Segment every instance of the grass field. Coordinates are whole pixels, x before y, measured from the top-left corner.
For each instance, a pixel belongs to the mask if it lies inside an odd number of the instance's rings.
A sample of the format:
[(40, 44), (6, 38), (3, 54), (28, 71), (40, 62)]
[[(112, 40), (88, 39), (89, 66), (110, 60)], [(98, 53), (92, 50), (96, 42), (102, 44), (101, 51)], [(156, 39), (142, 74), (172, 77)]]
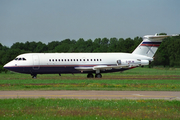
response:
[(11, 73), (6, 73), (8, 74), (2, 73), (0, 75), (0, 90), (123, 90), (150, 91), (179, 91), (180, 89), (180, 68), (155, 68), (151, 69), (147, 68), (136, 68), (131, 70), (125, 71), (121, 73), (114, 73), (102, 74), (104, 78), (98, 79), (88, 79), (86, 78), (86, 74), (77, 74), (73, 75), (69, 74), (62, 74), (62, 76), (58, 76), (58, 74), (44, 75), (38, 75), (38, 79), (32, 79), (30, 75), (25, 74)]
[[(163, 120), (180, 120), (180, 101), (176, 100), (170, 101), (166, 100), (104, 100), (62, 99), (44, 99), (46, 98), (30, 99), (18, 98), (16, 99), (0, 99), (0, 119), (4, 120), (8, 120), (27, 119), (25, 120), (33, 119), (38, 120), (36, 119), (56, 120), (54, 119), (69, 120), (87, 120), (98, 119), (102, 120), (137, 119), (137, 120), (141, 119), (148, 120), (152, 119)], [(0, 90), (143, 90), (150, 91), (154, 90), (161, 91), (180, 91), (180, 69), (174, 68), (170, 68), (166, 69), (162, 68), (155, 68), (151, 69), (145, 68), (137, 68), (121, 73), (114, 73), (102, 74), (104, 78), (98, 79), (87, 79), (85, 74), (74, 74), (76, 75), (63, 74), (60, 76), (52, 74), (53, 75), (38, 75), (38, 79), (32, 79), (30, 75), (14, 73), (10, 72), (6, 74), (1, 72), (0, 77)]]
[(108, 120), (131, 119), (149, 119), (178, 120), (180, 119), (180, 101), (172, 100), (174, 101), (160, 100), (89, 100), (67, 99), (49, 99), (39, 98), (37, 99), (12, 99), (0, 100), (0, 119), (6, 120), (7, 119), (27, 119), (25, 120), (32, 119), (50, 119), (48, 120), (59, 119), (73, 120), (75, 119), (80, 120), (78, 119), (91, 120), (99, 119), (102, 120)]

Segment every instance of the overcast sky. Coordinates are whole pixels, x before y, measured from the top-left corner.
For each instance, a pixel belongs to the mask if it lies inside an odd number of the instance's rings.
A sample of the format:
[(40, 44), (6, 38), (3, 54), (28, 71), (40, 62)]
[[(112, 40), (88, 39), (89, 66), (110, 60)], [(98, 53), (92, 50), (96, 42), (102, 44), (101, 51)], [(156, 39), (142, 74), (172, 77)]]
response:
[(0, 0), (0, 44), (10, 47), (14, 43), (18, 42), (35, 41), (40, 41), (47, 44), (52, 41), (60, 41), (66, 39), (66, 38), (78, 40), (80, 38), (84, 38), (85, 40), (99, 38), (103, 38), (105, 37), (110, 38), (114, 37), (127, 39), (128, 37), (133, 38), (137, 36), (141, 37), (145, 35), (159, 33), (164, 32), (168, 34), (180, 34), (180, 0)]

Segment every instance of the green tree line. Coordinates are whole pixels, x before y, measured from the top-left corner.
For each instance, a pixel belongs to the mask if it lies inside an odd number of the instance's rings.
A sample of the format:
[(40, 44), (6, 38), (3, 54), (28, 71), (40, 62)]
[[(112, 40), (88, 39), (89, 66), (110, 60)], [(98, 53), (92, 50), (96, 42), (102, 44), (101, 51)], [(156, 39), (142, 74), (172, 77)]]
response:
[[(62, 41), (54, 41), (50, 42), (47, 44), (45, 44), (41, 42), (28, 42), (22, 43), (18, 42), (14, 43), (11, 47), (3, 46), (0, 42), (0, 72), (5, 71), (3, 67), (3, 65), (12, 60), (17, 56), (20, 54), (27, 53), (52, 53), (57, 52), (62, 53), (60, 52), (69, 53), (78, 53), (87, 52), (91, 53), (100, 52), (123, 52), (130, 53), (142, 42), (143, 38), (141, 37), (135, 37), (134, 39), (128, 38), (124, 39), (122, 38), (116, 39), (118, 38), (109, 38), (111, 39), (105, 38), (97, 38), (94, 40), (90, 40), (92, 39), (85, 40), (81, 37), (78, 41), (74, 40), (66, 39)], [(165, 39), (164, 39), (157, 52), (155, 55), (154, 61), (151, 64), (151, 66), (155, 66), (160, 65), (174, 67), (180, 67), (180, 37), (169, 37)], [(166, 33), (161, 33), (164, 34)]]

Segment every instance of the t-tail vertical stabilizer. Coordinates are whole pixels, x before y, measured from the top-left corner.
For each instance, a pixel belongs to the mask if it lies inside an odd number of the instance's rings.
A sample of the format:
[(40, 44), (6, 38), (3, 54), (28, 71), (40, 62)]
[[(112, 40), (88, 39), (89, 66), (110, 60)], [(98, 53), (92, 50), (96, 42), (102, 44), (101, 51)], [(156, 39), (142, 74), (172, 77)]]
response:
[(171, 36), (178, 36), (177, 34), (175, 35), (160, 35), (157, 34), (153, 35), (147, 35), (143, 37), (143, 40), (139, 45), (132, 53), (132, 54), (136, 54), (145, 56), (149, 57), (153, 57), (161, 43), (164, 38)]

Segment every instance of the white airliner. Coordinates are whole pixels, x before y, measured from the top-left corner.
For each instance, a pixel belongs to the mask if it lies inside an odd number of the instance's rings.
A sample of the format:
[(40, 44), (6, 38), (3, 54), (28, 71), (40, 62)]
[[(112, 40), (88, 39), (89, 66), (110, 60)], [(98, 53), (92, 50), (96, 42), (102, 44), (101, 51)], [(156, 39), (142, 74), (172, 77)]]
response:
[(5, 65), (4, 64), (4, 68), (9, 70), (12, 71), (21, 73), (30, 74), (32, 75), (32, 78), (36, 78), (38, 73), (39, 74), (59, 74), (59, 75), (67, 73), (73, 74), (76, 73), (84, 73), (88, 74), (86, 78), (92, 78), (94, 77), (93, 73), (95, 73), (95, 78), (100, 78), (102, 77), (101, 73), (105, 73), (122, 71), (131, 69), (140, 66), (149, 65), (150, 62), (153, 61), (153, 57), (155, 53), (160, 45), (163, 39), (170, 36), (179, 36), (177, 35), (160, 35), (156, 34), (154, 35), (148, 35), (144, 36), (143, 40), (135, 50), (131, 53), (32, 53), (22, 54), (16, 57), (16, 58)]

